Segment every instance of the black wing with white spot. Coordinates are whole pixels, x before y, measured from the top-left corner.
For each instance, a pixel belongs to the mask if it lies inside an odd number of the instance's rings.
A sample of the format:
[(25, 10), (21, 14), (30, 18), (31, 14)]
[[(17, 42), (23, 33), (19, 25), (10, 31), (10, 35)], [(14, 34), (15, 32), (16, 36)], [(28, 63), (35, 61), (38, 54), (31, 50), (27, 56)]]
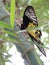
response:
[[(24, 22), (27, 17), (27, 21), (32, 22), (33, 22), (33, 23), (38, 25), (38, 23), (36, 15), (33, 7), (32, 6), (28, 6), (25, 10), (23, 18), (23, 20)], [(25, 19), (25, 17), (26, 17), (26, 18)]]

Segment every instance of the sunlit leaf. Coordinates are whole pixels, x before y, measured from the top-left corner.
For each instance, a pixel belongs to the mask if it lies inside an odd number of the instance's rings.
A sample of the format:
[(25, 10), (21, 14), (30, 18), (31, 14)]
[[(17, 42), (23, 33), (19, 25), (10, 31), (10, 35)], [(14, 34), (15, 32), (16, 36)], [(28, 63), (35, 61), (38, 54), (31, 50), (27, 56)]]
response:
[(12, 28), (14, 28), (14, 24), (15, 14), (15, 0), (11, 0), (11, 4), (10, 13), (10, 20)]

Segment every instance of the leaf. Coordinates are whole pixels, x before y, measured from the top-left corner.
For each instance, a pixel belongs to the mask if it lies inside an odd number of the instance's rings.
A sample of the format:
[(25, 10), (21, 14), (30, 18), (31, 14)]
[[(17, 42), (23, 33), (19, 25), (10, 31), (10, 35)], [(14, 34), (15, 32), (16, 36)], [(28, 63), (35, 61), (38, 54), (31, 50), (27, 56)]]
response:
[(28, 52), (27, 51), (27, 55), (31, 63), (31, 65), (43, 65), (42, 62), (39, 57), (35, 51), (34, 49), (32, 52), (32, 50)]
[(3, 32), (3, 33), (11, 35), (16, 37), (17, 36), (14, 31), (8, 30), (10, 29), (6, 29), (1, 31)]
[(0, 38), (2, 38), (6, 41), (16, 42), (18, 43), (20, 42), (16, 39), (18, 38), (14, 38), (9, 36), (4, 36), (0, 35)]
[(12, 28), (14, 28), (14, 24), (15, 12), (15, 0), (11, 0), (11, 4), (10, 13), (10, 20)]
[(5, 28), (13, 28), (8, 24), (7, 24), (4, 22), (0, 21), (0, 26), (4, 27)]

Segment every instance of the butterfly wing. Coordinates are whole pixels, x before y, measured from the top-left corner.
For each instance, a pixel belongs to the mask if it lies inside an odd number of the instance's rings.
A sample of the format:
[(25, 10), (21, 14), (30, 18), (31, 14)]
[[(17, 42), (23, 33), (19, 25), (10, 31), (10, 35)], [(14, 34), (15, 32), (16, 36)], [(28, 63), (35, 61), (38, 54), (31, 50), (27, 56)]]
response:
[[(28, 6), (25, 10), (23, 18), (23, 21), (28, 21), (38, 25), (37, 17), (36, 16), (34, 8), (32, 6)], [(27, 20), (24, 19), (28, 18), (27, 19)]]
[(38, 47), (38, 48), (45, 57), (46, 55), (44, 48), (40, 45), (40, 44), (36, 46)]

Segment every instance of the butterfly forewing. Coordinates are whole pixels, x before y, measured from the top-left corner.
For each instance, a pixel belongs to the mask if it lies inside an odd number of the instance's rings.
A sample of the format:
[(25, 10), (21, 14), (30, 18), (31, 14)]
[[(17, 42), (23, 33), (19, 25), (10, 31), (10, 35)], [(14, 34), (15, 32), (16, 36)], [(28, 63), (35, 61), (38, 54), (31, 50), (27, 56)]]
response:
[(30, 20), (31, 21), (36, 24), (38, 24), (37, 18), (33, 7), (29, 6), (28, 6), (25, 11), (24, 15), (28, 17)]

